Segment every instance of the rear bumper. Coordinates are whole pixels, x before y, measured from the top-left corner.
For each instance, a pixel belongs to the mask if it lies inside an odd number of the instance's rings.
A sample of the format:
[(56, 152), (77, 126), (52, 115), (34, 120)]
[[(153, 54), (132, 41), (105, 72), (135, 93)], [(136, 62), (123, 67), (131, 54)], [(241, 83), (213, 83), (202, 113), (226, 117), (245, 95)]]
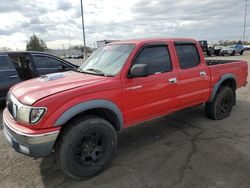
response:
[(46, 133), (38, 134), (29, 134), (20, 132), (14, 129), (9, 125), (8, 124), (3, 115), (3, 126), (4, 134), (10, 145), (18, 152), (28, 156), (37, 158), (46, 156), (50, 154), (52, 150), (56, 140), (59, 133), (59, 131), (55, 131)]

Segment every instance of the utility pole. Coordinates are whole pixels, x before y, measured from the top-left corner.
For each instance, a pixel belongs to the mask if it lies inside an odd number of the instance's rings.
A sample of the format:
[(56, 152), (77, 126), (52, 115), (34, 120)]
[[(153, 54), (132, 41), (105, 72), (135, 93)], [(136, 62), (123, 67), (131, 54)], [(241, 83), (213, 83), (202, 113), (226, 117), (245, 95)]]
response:
[(71, 52), (71, 45), (70, 32), (69, 27), (68, 29), (68, 52), (70, 56), (72, 55)]
[(63, 43), (63, 47), (64, 57), (66, 57), (65, 47)]
[(246, 1), (245, 5), (245, 9), (244, 22), (243, 35), (243, 42), (242, 42), (244, 46), (245, 42), (245, 39), (246, 27), (247, 11), (247, 0), (244, 1)]
[(83, 36), (84, 50), (84, 60), (87, 56), (86, 51), (86, 47), (85, 32), (84, 17), (83, 8), (83, 4), (82, 0), (81, 1), (81, 8), (82, 22), (82, 28)]

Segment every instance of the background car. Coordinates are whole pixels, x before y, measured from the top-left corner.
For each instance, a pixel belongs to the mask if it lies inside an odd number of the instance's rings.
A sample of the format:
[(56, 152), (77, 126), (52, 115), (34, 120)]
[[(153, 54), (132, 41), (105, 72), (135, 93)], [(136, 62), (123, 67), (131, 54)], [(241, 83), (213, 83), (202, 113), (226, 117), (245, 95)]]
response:
[(221, 54), (221, 49), (224, 47), (222, 46), (215, 46), (214, 49), (214, 53), (217, 57), (218, 56)]
[(226, 47), (222, 48), (221, 50), (221, 54), (222, 56), (226, 55), (230, 55), (232, 56), (236, 54), (238, 54), (243, 55), (244, 51), (244, 48), (242, 44), (235, 44), (237, 45), (233, 45)]
[(214, 55), (214, 50), (213, 46), (209, 45), (208, 44), (207, 40), (200, 40), (199, 42), (201, 46), (203, 52), (205, 56), (209, 56)]
[(1, 103), (5, 101), (5, 98), (8, 91), (12, 86), (18, 83), (29, 79), (38, 77), (42, 75), (51, 73), (60, 72), (77, 69), (77, 66), (55, 56), (46, 53), (36, 52), (2, 52), (0, 55), (0, 101)]

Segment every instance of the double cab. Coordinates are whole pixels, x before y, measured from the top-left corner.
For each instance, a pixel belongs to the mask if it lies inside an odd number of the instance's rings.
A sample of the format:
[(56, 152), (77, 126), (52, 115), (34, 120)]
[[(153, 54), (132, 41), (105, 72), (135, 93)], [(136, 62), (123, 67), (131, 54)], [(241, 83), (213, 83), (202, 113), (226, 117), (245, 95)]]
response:
[(75, 71), (47, 75), (20, 83), (11, 88), (7, 97), (7, 104), (3, 114), (4, 133), (8, 141), (17, 152), (33, 157), (44, 157), (54, 151), (61, 169), (73, 178), (83, 178), (95, 175), (104, 169), (111, 160), (117, 146), (117, 135), (119, 131), (151, 119), (169, 114), (179, 110), (205, 103), (205, 113), (209, 119), (220, 120), (229, 116), (233, 107), (236, 103), (236, 89), (247, 85), (248, 67), (247, 61), (213, 60), (205, 61), (200, 44), (196, 40), (185, 38), (157, 38), (155, 39), (147, 39), (129, 40), (113, 42), (99, 48)]

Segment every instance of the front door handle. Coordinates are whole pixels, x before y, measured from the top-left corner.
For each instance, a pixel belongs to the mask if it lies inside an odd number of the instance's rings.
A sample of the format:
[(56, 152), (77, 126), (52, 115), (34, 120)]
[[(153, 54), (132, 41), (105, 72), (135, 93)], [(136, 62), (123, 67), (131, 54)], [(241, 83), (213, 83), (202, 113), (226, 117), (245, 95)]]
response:
[(200, 74), (200, 76), (206, 76), (206, 72), (205, 71), (201, 71)]
[(177, 79), (175, 78), (171, 78), (168, 80), (170, 84), (176, 84), (177, 83)]

